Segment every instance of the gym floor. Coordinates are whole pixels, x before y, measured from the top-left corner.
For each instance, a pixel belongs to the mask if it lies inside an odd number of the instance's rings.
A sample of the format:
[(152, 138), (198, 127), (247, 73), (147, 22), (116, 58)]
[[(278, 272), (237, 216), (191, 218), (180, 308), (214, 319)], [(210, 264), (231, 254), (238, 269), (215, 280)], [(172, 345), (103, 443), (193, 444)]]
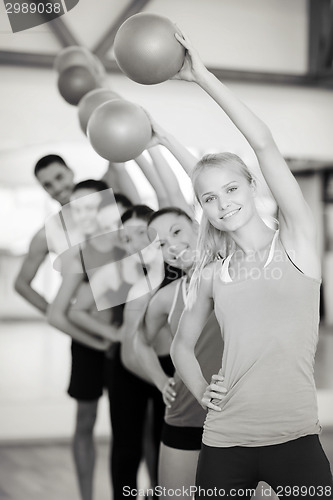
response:
[[(64, 498), (79, 500), (69, 441), (74, 423), (74, 407), (66, 392), (69, 373), (69, 339), (45, 325), (44, 321), (7, 321), (0, 325), (0, 443), (0, 500), (46, 500), (57, 500)], [(315, 368), (315, 376), (318, 392), (319, 413), (323, 429), (321, 441), (332, 465), (333, 462), (333, 328), (321, 325)], [(107, 401), (104, 396), (99, 409), (99, 426), (96, 430), (97, 440), (97, 455), (95, 489), (95, 500), (106, 500), (111, 498), (108, 469), (109, 432), (107, 410)], [(145, 467), (141, 466), (138, 485), (144, 489), (149, 486)], [(49, 412), (53, 412), (53, 418), (49, 418)]]

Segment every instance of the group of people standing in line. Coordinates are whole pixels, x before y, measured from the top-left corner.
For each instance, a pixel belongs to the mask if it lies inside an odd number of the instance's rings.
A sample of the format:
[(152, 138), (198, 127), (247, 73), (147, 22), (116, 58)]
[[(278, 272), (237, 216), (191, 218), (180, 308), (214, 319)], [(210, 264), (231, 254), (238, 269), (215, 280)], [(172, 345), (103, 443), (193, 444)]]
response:
[[(95, 455), (93, 433), (99, 399), (106, 387), (109, 395), (112, 432), (110, 460), (113, 499), (118, 500), (137, 488), (137, 473), (142, 456), (146, 459), (152, 485), (164, 487), (162, 497), (168, 497), (168, 492), (178, 490), (185, 499), (191, 486), (202, 496), (251, 496), (260, 481), (265, 481), (278, 497), (333, 498), (332, 474), (318, 437), (321, 428), (318, 420), (313, 368), (318, 332), (321, 273), (313, 218), (299, 187), (277, 147), (267, 126), (206, 69), (187, 37), (174, 34), (186, 50), (185, 63), (175, 78), (196, 83), (217, 103), (247, 140), (256, 155), (262, 173), (278, 206), (278, 225), (274, 229), (261, 219), (256, 207), (257, 181), (242, 160), (233, 153), (209, 154), (199, 161), (173, 137), (151, 119), (153, 134), (147, 155), (135, 159), (157, 194), (159, 211), (142, 204), (126, 169), (111, 164), (103, 180), (87, 180), (74, 185), (73, 173), (60, 156), (50, 155), (41, 159), (35, 167), (35, 175), (41, 186), (63, 207), (33, 239), (15, 284), (16, 290), (49, 318), (49, 323), (72, 337), (72, 365), (69, 395), (77, 401), (77, 415), (73, 446), (74, 458), (82, 500), (92, 500)], [(62, 283), (51, 305), (31, 287), (31, 282), (49, 251), (58, 255), (55, 262), (62, 271)], [(191, 178), (195, 195), (202, 210), (200, 224), (195, 219), (192, 208), (185, 200), (176, 177), (159, 149), (160, 144), (169, 150)]]

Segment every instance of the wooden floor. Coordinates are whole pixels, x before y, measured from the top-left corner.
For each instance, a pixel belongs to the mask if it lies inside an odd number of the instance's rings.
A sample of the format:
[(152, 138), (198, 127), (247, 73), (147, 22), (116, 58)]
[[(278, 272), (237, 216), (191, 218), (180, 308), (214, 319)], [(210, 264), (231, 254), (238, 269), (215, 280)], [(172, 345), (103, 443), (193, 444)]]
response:
[[(70, 446), (66, 444), (56, 444), (22, 445), (6, 445), (0, 446), (0, 500), (80, 500), (75, 475)], [(109, 461), (108, 457), (109, 447), (108, 442), (99, 442), (97, 446), (97, 458), (95, 474), (94, 500), (108, 500), (112, 498), (109, 480)], [(149, 486), (145, 467), (143, 465), (139, 470), (138, 486), (144, 488)]]
[[(62, 345), (62, 338), (55, 332), (45, 337), (45, 326), (27, 325), (7, 325), (0, 326), (0, 500), (80, 500), (69, 443), (74, 418), (71, 413), (66, 422), (61, 421), (68, 412), (64, 404), (69, 398), (65, 394), (68, 374), (64, 373), (69, 353), (68, 345)], [(333, 468), (333, 329), (322, 326), (316, 359), (315, 376), (318, 393), (320, 419), (324, 428), (321, 439), (325, 451)], [(111, 433), (104, 427), (98, 437), (94, 500), (112, 500), (108, 460), (109, 446), (106, 436)], [(145, 488), (149, 486), (145, 468), (141, 467), (139, 475), (139, 487)], [(38, 365), (39, 356), (43, 360), (47, 360), (47, 366), (43, 364)], [(106, 407), (98, 413), (105, 413), (108, 420), (108, 412)], [(45, 426), (49, 419), (52, 424), (52, 430)], [(56, 414), (58, 401), (62, 411)], [(28, 412), (30, 406), (35, 409), (34, 413)], [(29, 416), (34, 425), (29, 427)], [(59, 433), (55, 424), (59, 421)]]
[[(70, 448), (68, 444), (42, 444), (38, 445), (12, 445), (0, 446), (0, 500), (80, 500), (78, 493)], [(97, 457), (95, 480), (94, 500), (108, 500), (112, 499), (108, 470), (108, 443), (100, 442), (97, 446)], [(332, 465), (333, 465), (333, 428), (325, 428), (321, 437), (323, 447)], [(146, 471), (142, 466), (139, 473), (139, 487), (148, 488)]]

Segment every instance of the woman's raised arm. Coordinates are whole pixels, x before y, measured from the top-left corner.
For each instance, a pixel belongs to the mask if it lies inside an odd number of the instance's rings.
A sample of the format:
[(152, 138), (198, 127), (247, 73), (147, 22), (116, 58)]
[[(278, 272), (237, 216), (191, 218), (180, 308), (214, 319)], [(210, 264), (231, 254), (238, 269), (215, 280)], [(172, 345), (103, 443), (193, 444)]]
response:
[(153, 164), (142, 154), (134, 160), (138, 165), (150, 184), (154, 190), (158, 201), (158, 205), (160, 209), (164, 207), (169, 206), (169, 201), (167, 192), (162, 182), (158, 172)]
[(168, 199), (168, 204), (165, 206), (176, 206), (182, 209), (186, 212), (192, 217), (194, 215), (192, 210), (190, 206), (187, 202), (180, 187), (179, 182), (174, 172), (166, 159), (158, 147), (154, 147), (149, 149), (149, 153), (153, 161), (154, 166), (160, 178), (162, 183), (165, 187)]
[(287, 249), (287, 253), (289, 249), (295, 257), (295, 263), (305, 272), (314, 276), (319, 274), (319, 264), (316, 258), (316, 230), (311, 211), (304, 198), (301, 190), (278, 148), (267, 125), (258, 117), (204, 66), (198, 54), (186, 36), (181, 36), (176, 33), (175, 37), (187, 50), (184, 64), (180, 72), (173, 78), (195, 82), (214, 99), (246, 139), (255, 152), (263, 175), (274, 197), (279, 209), (280, 233), (281, 239)]

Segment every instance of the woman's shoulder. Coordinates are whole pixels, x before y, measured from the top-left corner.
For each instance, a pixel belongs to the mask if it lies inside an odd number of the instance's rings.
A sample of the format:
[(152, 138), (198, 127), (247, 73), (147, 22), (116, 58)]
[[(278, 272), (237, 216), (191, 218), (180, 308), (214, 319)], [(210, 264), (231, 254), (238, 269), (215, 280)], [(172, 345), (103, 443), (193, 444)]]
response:
[(68, 274), (84, 274), (84, 269), (79, 247), (77, 246), (69, 249), (65, 252), (61, 254), (55, 259), (54, 264), (54, 268), (60, 271), (63, 275)]
[(222, 261), (218, 260), (214, 260), (205, 266), (201, 272), (200, 276), (199, 293), (201, 295), (209, 297), (213, 297), (214, 280), (219, 270)]
[(219, 271), (224, 261), (224, 259), (216, 259), (205, 266), (201, 274), (201, 278), (206, 281), (211, 282)]
[(177, 289), (181, 284), (183, 278), (179, 278), (173, 281), (167, 285), (157, 291), (151, 300), (152, 304), (153, 304), (166, 311), (170, 309)]
[(88, 271), (88, 275), (90, 283), (93, 288), (97, 287), (101, 290), (107, 291), (108, 290), (116, 290), (120, 287), (121, 283), (121, 279), (118, 267), (115, 262), (105, 264), (100, 268)]

